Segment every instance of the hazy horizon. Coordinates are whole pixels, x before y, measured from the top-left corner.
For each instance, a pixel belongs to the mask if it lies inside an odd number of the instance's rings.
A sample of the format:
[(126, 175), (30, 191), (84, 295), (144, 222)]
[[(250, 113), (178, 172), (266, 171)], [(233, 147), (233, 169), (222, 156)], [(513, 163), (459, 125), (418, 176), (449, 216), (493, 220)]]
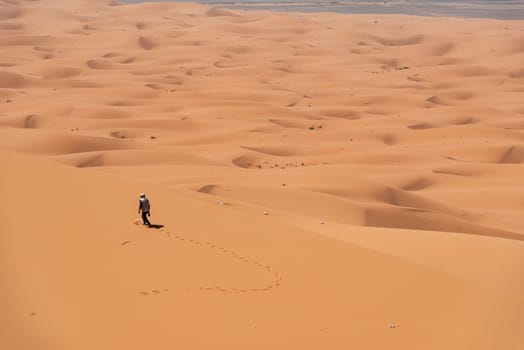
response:
[(374, 14), (403, 14), (433, 16), (444, 16), (476, 18), (519, 19), (524, 19), (524, 0), (504, 0), (500, 1), (484, 0), (399, 0), (394, 1), (374, 0), (330, 1), (290, 0), (239, 0), (235, 1), (217, 0), (184, 1), (172, 0), (120, 0), (127, 3), (154, 2), (194, 2), (232, 9), (248, 9), (282, 11), (311, 12), (329, 12), (363, 14), (367, 13)]

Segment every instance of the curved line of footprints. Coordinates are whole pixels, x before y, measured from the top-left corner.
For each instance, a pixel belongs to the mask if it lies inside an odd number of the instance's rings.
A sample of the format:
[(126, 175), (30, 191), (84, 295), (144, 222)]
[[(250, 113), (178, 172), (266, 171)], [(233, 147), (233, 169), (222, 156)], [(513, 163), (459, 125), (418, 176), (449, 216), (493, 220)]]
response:
[[(165, 231), (165, 234), (182, 242), (201, 246), (205, 246), (218, 251), (222, 254), (227, 255), (243, 263), (254, 265), (256, 268), (260, 269), (273, 276), (273, 280), (271, 283), (259, 288), (240, 288), (217, 286), (199, 286), (195, 288), (204, 291), (235, 292), (241, 292), (246, 293), (253, 292), (267, 292), (280, 286), (283, 280), (283, 279), (279, 272), (273, 270), (271, 266), (263, 264), (255, 260), (251, 260), (238, 254), (234, 251), (225, 248), (206, 241), (200, 241), (193, 239), (186, 238), (178, 234), (172, 234), (168, 231)], [(146, 296), (153, 294), (157, 295), (162, 293), (162, 291), (155, 289), (150, 292), (144, 291), (140, 292), (141, 295)], [(163, 292), (167, 292), (167, 289), (163, 289)]]

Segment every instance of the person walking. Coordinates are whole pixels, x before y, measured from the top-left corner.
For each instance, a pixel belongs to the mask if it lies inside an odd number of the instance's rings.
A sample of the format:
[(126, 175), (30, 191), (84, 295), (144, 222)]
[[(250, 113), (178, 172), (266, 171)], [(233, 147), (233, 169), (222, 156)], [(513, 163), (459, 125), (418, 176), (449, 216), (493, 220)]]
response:
[(148, 221), (148, 216), (150, 216), (150, 204), (148, 199), (144, 193), (141, 193), (140, 195), (138, 213), (142, 213), (143, 226), (144, 225), (150, 227), (153, 225)]

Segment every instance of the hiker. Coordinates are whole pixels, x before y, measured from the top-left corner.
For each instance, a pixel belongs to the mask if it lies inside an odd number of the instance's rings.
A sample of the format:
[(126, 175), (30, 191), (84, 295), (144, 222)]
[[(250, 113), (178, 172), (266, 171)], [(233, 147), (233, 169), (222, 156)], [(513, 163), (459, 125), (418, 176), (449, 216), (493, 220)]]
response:
[(142, 215), (143, 225), (150, 227), (153, 225), (148, 221), (148, 216), (150, 216), (150, 204), (144, 193), (141, 193), (140, 195), (138, 213), (142, 212)]

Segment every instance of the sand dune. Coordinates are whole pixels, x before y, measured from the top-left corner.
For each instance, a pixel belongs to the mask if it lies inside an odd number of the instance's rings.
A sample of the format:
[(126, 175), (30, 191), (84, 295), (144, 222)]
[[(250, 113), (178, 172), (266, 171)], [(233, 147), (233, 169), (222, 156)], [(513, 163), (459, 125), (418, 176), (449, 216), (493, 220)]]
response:
[(18, 88), (23, 86), (24, 84), (24, 80), (25, 80), (24, 76), (19, 74), (7, 72), (0, 72), (0, 79), (1, 83), (0, 87), (3, 88)]
[[(172, 346), (205, 347), (209, 344), (220, 347), (242, 347), (257, 339), (256, 348), (278, 345), (284, 335), (301, 347), (314, 348), (320, 344), (334, 346), (379, 346), (385, 337), (392, 348), (414, 347), (429, 343), (429, 348), (452, 347), (489, 348), (517, 344), (521, 342), (522, 282), (511, 272), (522, 260), (522, 242), (509, 240), (487, 242), (479, 237), (468, 239), (448, 233), (432, 236), (421, 234), (435, 246), (422, 256), (406, 250), (406, 244), (416, 247), (420, 242), (403, 231), (390, 232), (399, 240), (379, 239), (371, 231), (364, 235), (357, 226), (345, 226), (343, 238), (352, 244), (328, 237), (337, 237), (339, 227), (330, 223), (323, 225), (329, 231), (319, 234), (285, 225), (267, 216), (215, 205), (188, 192), (144, 182), (80, 170), (4, 151), (2, 183), (13, 184), (2, 189), (7, 196), (26, 204), (12, 207), (3, 222), (7, 233), (2, 236), (2, 256), (11, 263), (3, 268), (4, 281), (11, 287), (2, 289), (1, 301), (9, 321), (2, 328), (4, 345), (8, 347), (35, 346), (46, 349), (103, 347), (117, 345), (135, 349), (149, 343), (164, 349)], [(148, 191), (156, 204), (153, 218), (166, 226), (154, 234), (132, 224), (134, 190), (137, 186)], [(463, 251), (475, 251), (475, 264), (453, 259), (454, 264), (438, 262), (456, 240)], [(513, 260), (495, 264), (482, 258), (510, 253)], [(495, 330), (499, 338), (490, 333), (484, 336), (477, 332), (485, 326)], [(357, 329), (365, 334), (348, 337), (348, 329)], [(46, 177), (34, 177), (34, 172), (46, 172)], [(389, 329), (390, 322), (398, 325), (398, 329)], [(501, 283), (492, 288), (493, 278)], [(56, 224), (56, 216), (60, 217), (60, 230)], [(54, 207), (46, 205), (52, 197)], [(33, 220), (24, 220), (29, 212)], [(384, 247), (380, 242), (387, 242), (392, 246)]]
[[(224, 10), (196, 4), (159, 2), (130, 5), (108, 0), (0, 0), (0, 184), (3, 195), (0, 230), (0, 306), (0, 349), (206, 349), (210, 348), (253, 349), (518, 349), (523, 346), (524, 238), (522, 208), (524, 165), (523, 105), (524, 22), (518, 21), (379, 15), (306, 14)], [(136, 212), (137, 193), (148, 192), (157, 229), (143, 228)]]

